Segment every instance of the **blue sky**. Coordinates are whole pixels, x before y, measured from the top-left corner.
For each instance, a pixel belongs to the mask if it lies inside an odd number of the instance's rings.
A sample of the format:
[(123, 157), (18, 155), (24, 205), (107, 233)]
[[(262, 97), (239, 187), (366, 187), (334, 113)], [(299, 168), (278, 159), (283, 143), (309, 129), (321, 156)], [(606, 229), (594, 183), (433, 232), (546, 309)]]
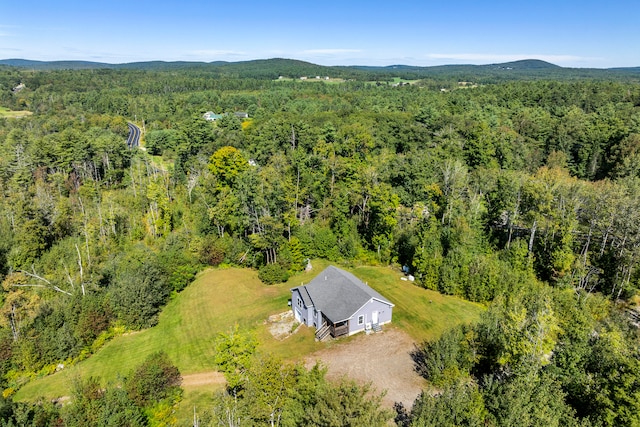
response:
[(33, 1), (0, 0), (0, 59), (15, 58), (42, 60), (86, 60), (116, 63), (152, 60), (235, 61), (281, 57), (298, 59), (324, 65), (383, 65), (404, 64), (421, 66), (464, 63), (483, 64), (530, 58), (542, 59), (562, 66), (608, 68), (640, 65), (640, 0), (594, 1), (590, 0), (486, 1), (461, 0), (454, 2), (425, 0), (365, 1), (356, 0), (246, 1), (212, 0), (208, 1), (66, 0)]

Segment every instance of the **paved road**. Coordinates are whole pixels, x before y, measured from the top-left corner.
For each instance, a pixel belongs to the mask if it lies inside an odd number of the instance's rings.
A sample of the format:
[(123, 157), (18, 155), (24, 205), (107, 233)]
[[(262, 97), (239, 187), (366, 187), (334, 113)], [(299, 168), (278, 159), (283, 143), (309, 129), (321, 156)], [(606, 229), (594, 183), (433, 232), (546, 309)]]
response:
[(139, 141), (141, 132), (139, 128), (135, 125), (129, 121), (128, 125), (129, 129), (129, 135), (126, 142), (129, 148), (139, 147)]

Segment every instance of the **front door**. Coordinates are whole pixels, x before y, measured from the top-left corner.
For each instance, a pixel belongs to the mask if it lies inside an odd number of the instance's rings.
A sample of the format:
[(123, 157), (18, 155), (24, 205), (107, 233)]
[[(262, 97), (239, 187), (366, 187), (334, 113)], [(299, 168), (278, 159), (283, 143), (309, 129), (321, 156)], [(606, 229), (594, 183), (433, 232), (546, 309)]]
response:
[(372, 322), (373, 324), (377, 324), (378, 322), (378, 311), (373, 311), (371, 315)]

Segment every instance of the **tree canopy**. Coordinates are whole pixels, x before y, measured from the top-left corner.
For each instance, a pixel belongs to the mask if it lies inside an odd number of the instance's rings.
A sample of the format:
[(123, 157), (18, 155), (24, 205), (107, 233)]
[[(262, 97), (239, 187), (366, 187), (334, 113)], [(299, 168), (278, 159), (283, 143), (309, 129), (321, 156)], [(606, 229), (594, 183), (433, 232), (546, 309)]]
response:
[[(407, 267), (419, 286), (488, 305), (483, 321), (444, 333), (438, 341), (422, 344), (415, 356), (418, 369), (441, 393), (425, 393), (397, 419), (408, 425), (480, 424), (637, 425), (638, 393), (637, 313), (640, 243), (640, 84), (632, 77), (554, 79), (554, 71), (537, 69), (535, 78), (516, 81), (458, 70), (395, 86), (365, 71), (357, 79), (331, 83), (280, 79), (252, 63), (251, 75), (239, 79), (233, 67), (211, 70), (109, 69), (43, 71), (0, 67), (0, 106), (34, 113), (19, 119), (0, 116), (0, 383), (7, 398), (27, 379), (53, 372), (58, 364), (81, 360), (115, 334), (153, 326), (163, 306), (208, 265), (235, 265), (256, 269), (265, 283), (278, 283), (304, 268), (306, 258)], [(267, 356), (250, 365), (224, 365), (236, 343), (229, 336), (220, 361), (256, 412), (231, 404), (229, 394), (216, 397), (216, 406), (257, 423), (289, 422), (314, 424), (349, 415), (368, 423), (385, 418), (366, 387), (310, 381), (298, 366), (276, 365)], [(91, 379), (78, 386), (79, 406), (100, 405), (96, 418), (117, 412), (136, 423), (144, 421), (142, 396), (151, 392), (112, 388), (103, 393)], [(307, 414), (299, 399), (279, 390), (285, 400), (275, 403), (262, 393), (276, 376), (292, 383), (292, 389), (315, 387), (304, 399), (319, 396)], [(143, 149), (127, 148), (128, 121), (136, 123), (143, 130)], [(55, 407), (17, 408), (28, 419), (55, 417)], [(206, 110), (225, 114), (217, 123), (204, 120)]]

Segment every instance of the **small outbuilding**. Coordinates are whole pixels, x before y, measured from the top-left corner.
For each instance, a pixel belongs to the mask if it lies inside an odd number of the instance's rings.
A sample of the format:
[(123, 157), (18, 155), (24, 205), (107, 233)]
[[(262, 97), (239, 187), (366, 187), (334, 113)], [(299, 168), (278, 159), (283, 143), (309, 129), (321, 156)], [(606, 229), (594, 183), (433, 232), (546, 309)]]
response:
[(337, 337), (350, 335), (367, 330), (379, 331), (381, 325), (391, 322), (394, 304), (352, 274), (330, 265), (307, 284), (291, 289), (292, 294), (291, 303), (294, 316), (297, 321), (316, 328), (316, 338), (321, 340), (328, 336)]

